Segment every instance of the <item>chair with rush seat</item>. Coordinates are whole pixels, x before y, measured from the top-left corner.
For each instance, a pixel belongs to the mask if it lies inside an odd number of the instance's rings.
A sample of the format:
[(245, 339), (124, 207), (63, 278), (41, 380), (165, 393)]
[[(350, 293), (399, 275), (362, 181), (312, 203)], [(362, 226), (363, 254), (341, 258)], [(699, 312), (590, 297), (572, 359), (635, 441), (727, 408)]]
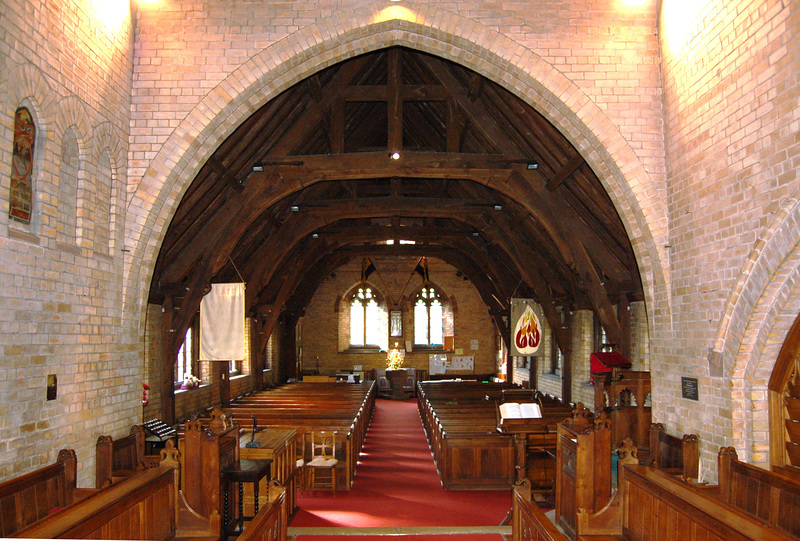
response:
[[(339, 460), (335, 458), (336, 444), (336, 431), (316, 431), (311, 433), (311, 460), (306, 464), (307, 484), (312, 491), (318, 488), (331, 488), (335, 497), (336, 487), (336, 468)], [(327, 472), (327, 476), (322, 472)]]

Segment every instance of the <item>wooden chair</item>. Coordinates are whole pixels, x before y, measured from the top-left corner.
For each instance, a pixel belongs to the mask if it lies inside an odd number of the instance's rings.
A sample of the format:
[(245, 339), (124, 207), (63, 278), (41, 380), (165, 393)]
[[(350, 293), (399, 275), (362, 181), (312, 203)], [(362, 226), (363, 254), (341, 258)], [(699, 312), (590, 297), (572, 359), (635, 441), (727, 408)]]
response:
[(392, 394), (392, 389), (390, 385), (389, 381), (386, 376), (386, 369), (375, 369), (376, 379), (378, 383), (378, 395), (382, 398), (391, 398)]
[(406, 396), (411, 397), (416, 397), (416, 369), (412, 368), (408, 368), (408, 374), (403, 384), (403, 391)]
[[(318, 488), (331, 488), (335, 497), (336, 487), (336, 467), (339, 459), (335, 458), (336, 444), (336, 431), (316, 431), (311, 433), (311, 460), (306, 464), (308, 476), (308, 484), (311, 490), (315, 490)], [(328, 478), (324, 477), (320, 478), (317, 473), (321, 471), (326, 471), (330, 473)]]
[(296, 454), (295, 452), (296, 464), (295, 475), (299, 489), (303, 492), (307, 492), (307, 471), (306, 469), (307, 463), (305, 459), (305, 433), (301, 433), (299, 439), (296, 443)]

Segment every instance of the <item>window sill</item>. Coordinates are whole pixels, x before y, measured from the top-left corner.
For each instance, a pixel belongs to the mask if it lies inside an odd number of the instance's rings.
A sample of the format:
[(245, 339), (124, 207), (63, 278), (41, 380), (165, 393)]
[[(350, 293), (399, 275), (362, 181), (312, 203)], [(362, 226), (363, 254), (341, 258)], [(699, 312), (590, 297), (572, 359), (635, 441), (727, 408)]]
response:
[(442, 353), (453, 353), (454, 350), (445, 350), (443, 346), (419, 345), (415, 344), (411, 347), (413, 347), (412, 352), (419, 352)]
[(174, 388), (174, 393), (176, 394), (183, 393), (195, 390), (204, 388), (209, 386), (209, 384), (202, 384), (199, 386), (186, 389), (183, 389), (179, 387)]
[(561, 376), (558, 374), (546, 373), (542, 373), (538, 375), (542, 378), (558, 381), (562, 380)]
[(374, 347), (351, 347), (347, 349), (342, 351), (342, 353), (349, 354), (364, 354), (381, 353), (380, 347), (376, 346)]

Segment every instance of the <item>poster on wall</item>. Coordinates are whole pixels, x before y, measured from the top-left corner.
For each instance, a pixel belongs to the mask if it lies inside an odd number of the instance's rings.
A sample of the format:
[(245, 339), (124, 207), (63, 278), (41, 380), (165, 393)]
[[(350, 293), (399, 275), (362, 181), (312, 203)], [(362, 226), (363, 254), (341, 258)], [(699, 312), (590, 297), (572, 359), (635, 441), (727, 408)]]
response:
[(442, 375), (446, 373), (447, 367), (447, 359), (446, 355), (438, 354), (430, 354), (429, 357), (429, 375)]
[(544, 354), (543, 341), (543, 331), (541, 322), (543, 317), (541, 308), (533, 299), (511, 299), (511, 336), (510, 342), (511, 346), (510, 355), (515, 356), (540, 356)]
[(449, 369), (453, 371), (465, 371), (474, 372), (474, 356), (452, 356), (450, 365)]

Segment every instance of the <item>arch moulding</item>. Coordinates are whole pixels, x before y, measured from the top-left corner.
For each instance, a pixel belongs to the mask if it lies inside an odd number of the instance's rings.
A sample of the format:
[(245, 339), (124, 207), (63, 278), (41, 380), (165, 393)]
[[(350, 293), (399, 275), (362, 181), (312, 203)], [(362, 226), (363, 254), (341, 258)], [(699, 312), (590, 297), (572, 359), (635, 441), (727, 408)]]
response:
[(770, 446), (771, 431), (783, 424), (782, 402), (776, 407), (774, 392), (769, 389), (770, 379), (781, 349), (800, 310), (800, 193), (793, 198), (784, 200), (779, 211), (757, 240), (728, 298), (709, 359), (712, 374), (729, 381), (733, 392), (732, 409), (734, 415), (730, 442), (738, 450), (743, 460), (761, 464), (780, 463), (780, 457), (770, 456), (779, 450)]
[(127, 207), (126, 238), (131, 257), (125, 261), (124, 304), (127, 313), (144, 313), (149, 282), (163, 237), (182, 196), (208, 157), (245, 119), (278, 94), (320, 70), (363, 53), (399, 45), (454, 61), (496, 82), (529, 104), (562, 131), (600, 178), (615, 205), (628, 232), (639, 267), (651, 322), (656, 311), (672, 314), (668, 298), (667, 215), (665, 202), (658, 198), (655, 183), (616, 126), (578, 86), (534, 52), (507, 37), (476, 22), (437, 8), (410, 3), (400, 10), (380, 11), (376, 9), (342, 12), (304, 28), (271, 45), (241, 65), (212, 90), (189, 113), (164, 144), (137, 185)]

